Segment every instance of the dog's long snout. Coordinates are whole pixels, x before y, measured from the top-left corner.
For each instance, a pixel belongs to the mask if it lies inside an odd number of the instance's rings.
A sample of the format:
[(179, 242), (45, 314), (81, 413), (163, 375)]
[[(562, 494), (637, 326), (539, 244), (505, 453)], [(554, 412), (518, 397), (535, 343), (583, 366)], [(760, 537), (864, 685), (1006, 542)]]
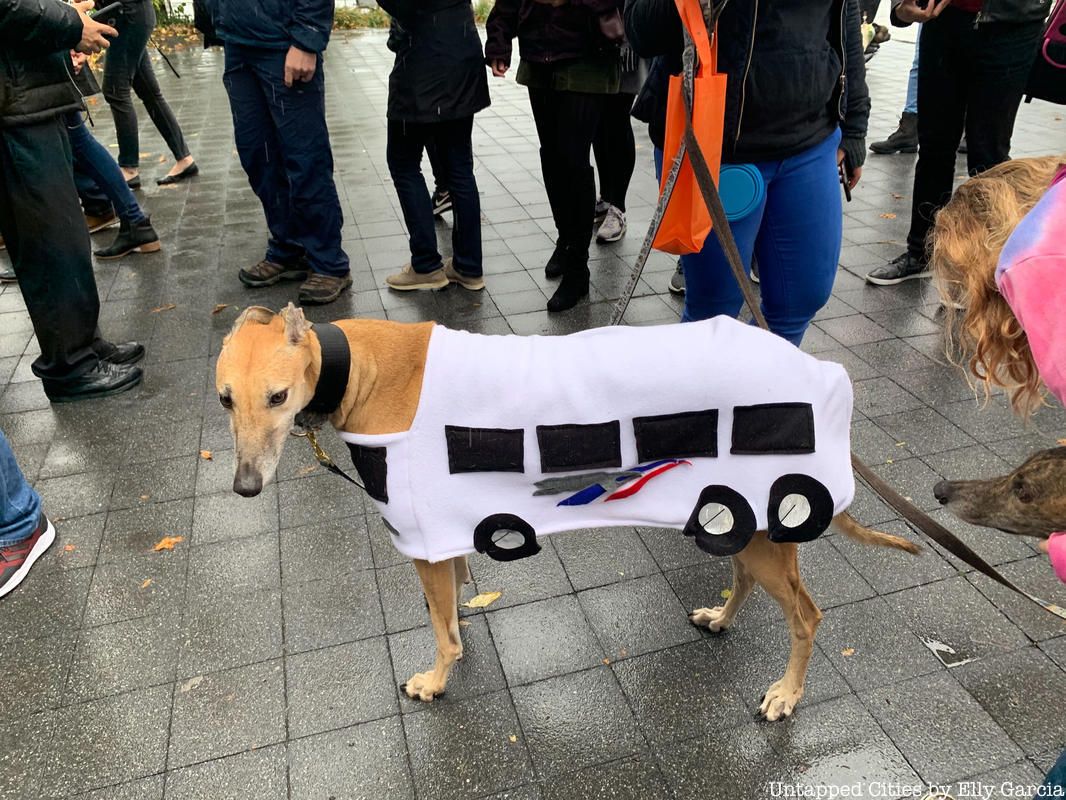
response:
[(263, 483), (263, 479), (261, 473), (246, 463), (241, 463), (236, 472), (233, 485), (234, 492), (245, 497), (255, 497), (262, 491)]
[(941, 505), (947, 505), (951, 498), (953, 491), (952, 483), (946, 480), (940, 480), (933, 488), (933, 492), (934, 496)]

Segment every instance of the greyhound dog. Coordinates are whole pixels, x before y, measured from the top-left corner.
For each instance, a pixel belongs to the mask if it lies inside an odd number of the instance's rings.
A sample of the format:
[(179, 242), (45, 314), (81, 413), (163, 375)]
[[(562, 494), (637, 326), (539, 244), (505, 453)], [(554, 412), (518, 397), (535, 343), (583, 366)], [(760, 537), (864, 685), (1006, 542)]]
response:
[[(256, 496), (273, 476), (283, 448), (298, 415), (316, 396), (324, 369), (324, 341), (305, 319), (302, 311), (290, 305), (279, 314), (257, 306), (243, 311), (225, 340), (217, 363), (216, 386), (221, 404), (229, 413), (235, 446), (234, 492), (247, 497)], [(405, 324), (374, 320), (344, 320), (333, 324), (342, 332), (349, 353), (345, 389), (327, 420), (346, 437), (394, 437), (412, 429), (419, 407), (431, 339), (441, 330), (432, 323)], [(791, 632), (791, 653), (784, 677), (767, 689), (759, 712), (770, 721), (790, 716), (802, 693), (815, 633), (822, 616), (800, 578), (796, 544), (772, 542), (765, 531), (752, 528), (745, 546), (733, 555), (733, 590), (723, 606), (696, 609), (689, 615), (692, 623), (718, 633), (730, 627), (756, 583), (761, 586), (781, 605)], [(429, 701), (444, 693), (450, 670), (463, 653), (457, 606), (462, 585), (470, 579), (466, 555), (437, 559), (412, 557), (423, 587), (436, 640), (436, 660), (432, 669), (411, 676), (401, 687), (409, 697)], [(866, 544), (890, 547), (916, 554), (919, 548), (908, 540), (864, 528), (845, 513), (834, 513), (831, 506), (828, 516), (844, 534)], [(748, 334), (749, 326), (736, 325), (740, 335), (769, 336), (771, 349), (784, 346), (770, 334)], [(671, 476), (691, 475), (690, 467), (675, 464)], [(790, 347), (783, 358), (809, 358)], [(657, 478), (657, 487), (679, 478)], [(844, 425), (850, 416), (850, 398), (836, 401), (849, 403)], [(517, 387), (512, 394), (528, 391), (528, 387)], [(472, 494), (467, 499), (471, 504), (480, 500)], [(440, 481), (449, 480), (446, 467)], [(635, 330), (626, 337), (645, 335)], [(498, 341), (508, 337), (481, 337)], [(610, 509), (624, 505), (609, 502)]]

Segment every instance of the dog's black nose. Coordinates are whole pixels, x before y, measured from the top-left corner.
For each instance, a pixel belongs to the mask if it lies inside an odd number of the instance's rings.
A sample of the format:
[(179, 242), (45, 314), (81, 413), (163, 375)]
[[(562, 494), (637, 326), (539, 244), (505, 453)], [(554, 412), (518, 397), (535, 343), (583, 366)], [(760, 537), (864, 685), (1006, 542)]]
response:
[(256, 497), (262, 490), (263, 483), (262, 477), (257, 471), (242, 464), (238, 469), (234, 478), (233, 489), (235, 493), (245, 497)]
[(952, 489), (951, 482), (944, 480), (940, 480), (933, 488), (934, 497), (938, 500), (941, 505), (946, 505), (950, 500)]

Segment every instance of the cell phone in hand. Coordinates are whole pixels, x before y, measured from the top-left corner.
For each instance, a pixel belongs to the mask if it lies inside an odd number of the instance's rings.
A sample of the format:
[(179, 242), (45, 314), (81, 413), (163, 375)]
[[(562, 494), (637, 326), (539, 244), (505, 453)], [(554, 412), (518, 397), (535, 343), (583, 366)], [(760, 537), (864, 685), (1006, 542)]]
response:
[(839, 178), (844, 190), (845, 197), (847, 202), (852, 202), (850, 183), (842, 160), (838, 165)]
[(93, 9), (87, 12), (88, 16), (99, 22), (113, 26), (122, 12), (122, 2), (113, 2), (99, 9)]

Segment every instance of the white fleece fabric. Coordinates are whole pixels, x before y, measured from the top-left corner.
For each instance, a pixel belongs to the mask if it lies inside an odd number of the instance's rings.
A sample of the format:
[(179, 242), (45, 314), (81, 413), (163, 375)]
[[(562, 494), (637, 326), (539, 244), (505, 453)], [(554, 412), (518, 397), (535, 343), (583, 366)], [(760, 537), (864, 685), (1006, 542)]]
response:
[[(435, 327), (431, 336), (419, 404), (410, 431), (379, 435), (339, 434), (347, 443), (386, 449), (388, 501), (376, 503), (394, 532), (393, 543), (406, 556), (434, 562), (474, 552), (473, 530), (489, 514), (515, 514), (530, 524), (538, 536), (576, 529), (619, 526), (685, 527), (703, 488), (723, 484), (740, 492), (754, 510), (759, 531), (767, 528), (770, 485), (783, 474), (800, 473), (815, 478), (829, 490), (836, 514), (848, 507), (855, 493), (850, 457), (851, 384), (843, 366), (813, 358), (776, 336), (730, 318), (720, 317), (708, 321), (651, 327), (607, 327), (565, 336), (487, 336)], [(602, 497), (584, 505), (558, 505), (574, 492), (536, 495), (538, 481), (595, 472), (620, 472), (640, 464), (633, 432), (633, 418), (718, 409), (718, 457), (691, 457), (647, 481), (636, 493), (612, 503)], [(730, 455), (734, 407), (768, 403), (810, 403), (813, 412), (816, 445), (814, 454)], [(542, 472), (537, 426), (613, 422), (620, 422), (621, 465), (616, 468)], [(523, 429), (523, 471), (450, 473), (444, 427)]]

